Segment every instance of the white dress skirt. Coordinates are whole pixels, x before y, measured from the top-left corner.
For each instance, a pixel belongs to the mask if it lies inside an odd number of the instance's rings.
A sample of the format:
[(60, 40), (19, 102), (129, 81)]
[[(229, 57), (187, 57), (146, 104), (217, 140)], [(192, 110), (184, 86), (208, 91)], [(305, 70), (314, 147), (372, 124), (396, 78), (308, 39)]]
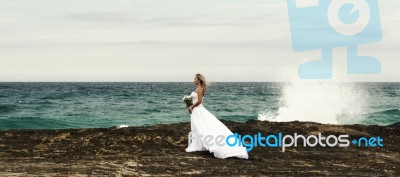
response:
[[(221, 142), (221, 137), (227, 137), (233, 134), (228, 128), (204, 107), (201, 103), (193, 109), (191, 116), (191, 131), (190, 135), (189, 140), (188, 148), (186, 148), (186, 152), (203, 151), (210, 151), (210, 153), (213, 153), (216, 158), (221, 158), (236, 157), (241, 158), (248, 159), (248, 154), (245, 147), (236, 145), (234, 146), (230, 146), (225, 143), (225, 138)], [(194, 105), (198, 100), (198, 96), (196, 92), (192, 92), (191, 95)], [(233, 140), (229, 139), (230, 144), (234, 142)], [(220, 143), (216, 143), (217, 140)]]

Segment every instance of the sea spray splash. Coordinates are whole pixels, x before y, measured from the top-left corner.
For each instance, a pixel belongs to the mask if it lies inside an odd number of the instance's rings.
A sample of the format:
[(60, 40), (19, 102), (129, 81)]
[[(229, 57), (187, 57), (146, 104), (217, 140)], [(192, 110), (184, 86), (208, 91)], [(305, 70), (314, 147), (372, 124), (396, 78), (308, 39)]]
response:
[(362, 87), (358, 87), (353, 83), (342, 83), (323, 81), (295, 81), (297, 82), (287, 83), (282, 90), (282, 95), (280, 99), (280, 106), (277, 112), (263, 111), (258, 116), (258, 120), (281, 121), (283, 122), (288, 121), (308, 121), (333, 124), (358, 122), (363, 111), (366, 94)]

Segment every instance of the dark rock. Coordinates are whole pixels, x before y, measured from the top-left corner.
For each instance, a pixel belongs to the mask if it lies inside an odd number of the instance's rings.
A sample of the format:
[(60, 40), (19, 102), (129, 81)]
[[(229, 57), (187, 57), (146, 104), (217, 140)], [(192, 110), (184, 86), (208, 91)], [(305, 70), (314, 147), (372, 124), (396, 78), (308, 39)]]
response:
[(261, 147), (256, 147), (250, 152), (248, 160), (235, 158), (217, 159), (209, 152), (202, 152), (186, 153), (187, 137), (190, 130), (190, 123), (183, 123), (143, 127), (83, 129), (51, 130), (16, 130), (0, 131), (0, 176), (37, 175), (53, 176), (58, 175), (76, 175), (80, 174), (113, 176), (118, 175), (144, 176), (149, 175), (162, 175), (183, 176), (187, 175), (200, 176), (208, 175), (217, 176), (237, 175), (242, 176), (324, 176), (400, 176), (400, 122), (389, 126), (345, 125), (329, 125), (310, 122), (264, 122), (252, 120), (245, 122), (222, 121), (234, 132), (253, 135), (259, 132), (265, 135), (281, 132), (285, 135), (292, 135), (296, 133), (304, 135), (335, 135), (348, 134), (351, 140), (361, 137), (375, 137), (379, 136), (384, 139), (384, 147), (359, 147), (351, 144), (347, 147), (303, 147), (301, 139), (296, 147), (288, 147), (284, 153), (281, 148)]

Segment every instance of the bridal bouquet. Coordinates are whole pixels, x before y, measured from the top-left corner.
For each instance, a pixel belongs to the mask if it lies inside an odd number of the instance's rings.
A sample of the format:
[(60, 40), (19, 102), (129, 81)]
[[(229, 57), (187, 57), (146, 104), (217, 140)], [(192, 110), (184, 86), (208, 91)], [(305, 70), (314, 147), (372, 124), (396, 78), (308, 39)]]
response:
[(187, 107), (188, 107), (194, 104), (193, 103), (191, 96), (184, 96), (182, 100), (183, 100), (183, 103), (184, 101)]

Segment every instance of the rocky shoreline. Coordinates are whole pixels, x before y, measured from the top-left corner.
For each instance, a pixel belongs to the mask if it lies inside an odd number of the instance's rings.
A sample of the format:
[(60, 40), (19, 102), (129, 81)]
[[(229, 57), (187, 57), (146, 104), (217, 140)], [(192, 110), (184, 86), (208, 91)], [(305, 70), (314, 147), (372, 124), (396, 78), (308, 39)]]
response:
[(259, 132), (263, 134), (276, 134), (280, 132), (293, 135), (295, 133), (306, 135), (316, 135), (320, 133), (324, 135), (333, 135), (348, 134), (350, 142), (353, 138), (379, 136), (383, 138), (384, 147), (359, 147), (351, 144), (347, 147), (303, 147), (300, 142), (298, 147), (287, 147), (284, 153), (278, 148), (255, 147), (249, 154), (249, 159), (245, 160), (236, 158), (216, 159), (208, 152), (200, 152), (186, 153), (187, 137), (190, 130), (190, 123), (183, 123), (142, 127), (82, 129), (48, 130), (14, 130), (0, 131), (0, 176), (25, 175), (40, 175), (53, 176), (57, 175), (132, 176), (170, 176), (185, 175), (202, 176), (206, 175), (217, 176), (237, 175), (244, 176), (266, 175), (281, 176), (322, 176), (326, 175), (337, 176), (400, 176), (400, 122), (389, 126), (363, 125), (333, 125), (308, 122), (273, 122), (252, 120), (243, 123), (228, 121), (223, 121), (232, 131), (241, 134), (254, 134)]

